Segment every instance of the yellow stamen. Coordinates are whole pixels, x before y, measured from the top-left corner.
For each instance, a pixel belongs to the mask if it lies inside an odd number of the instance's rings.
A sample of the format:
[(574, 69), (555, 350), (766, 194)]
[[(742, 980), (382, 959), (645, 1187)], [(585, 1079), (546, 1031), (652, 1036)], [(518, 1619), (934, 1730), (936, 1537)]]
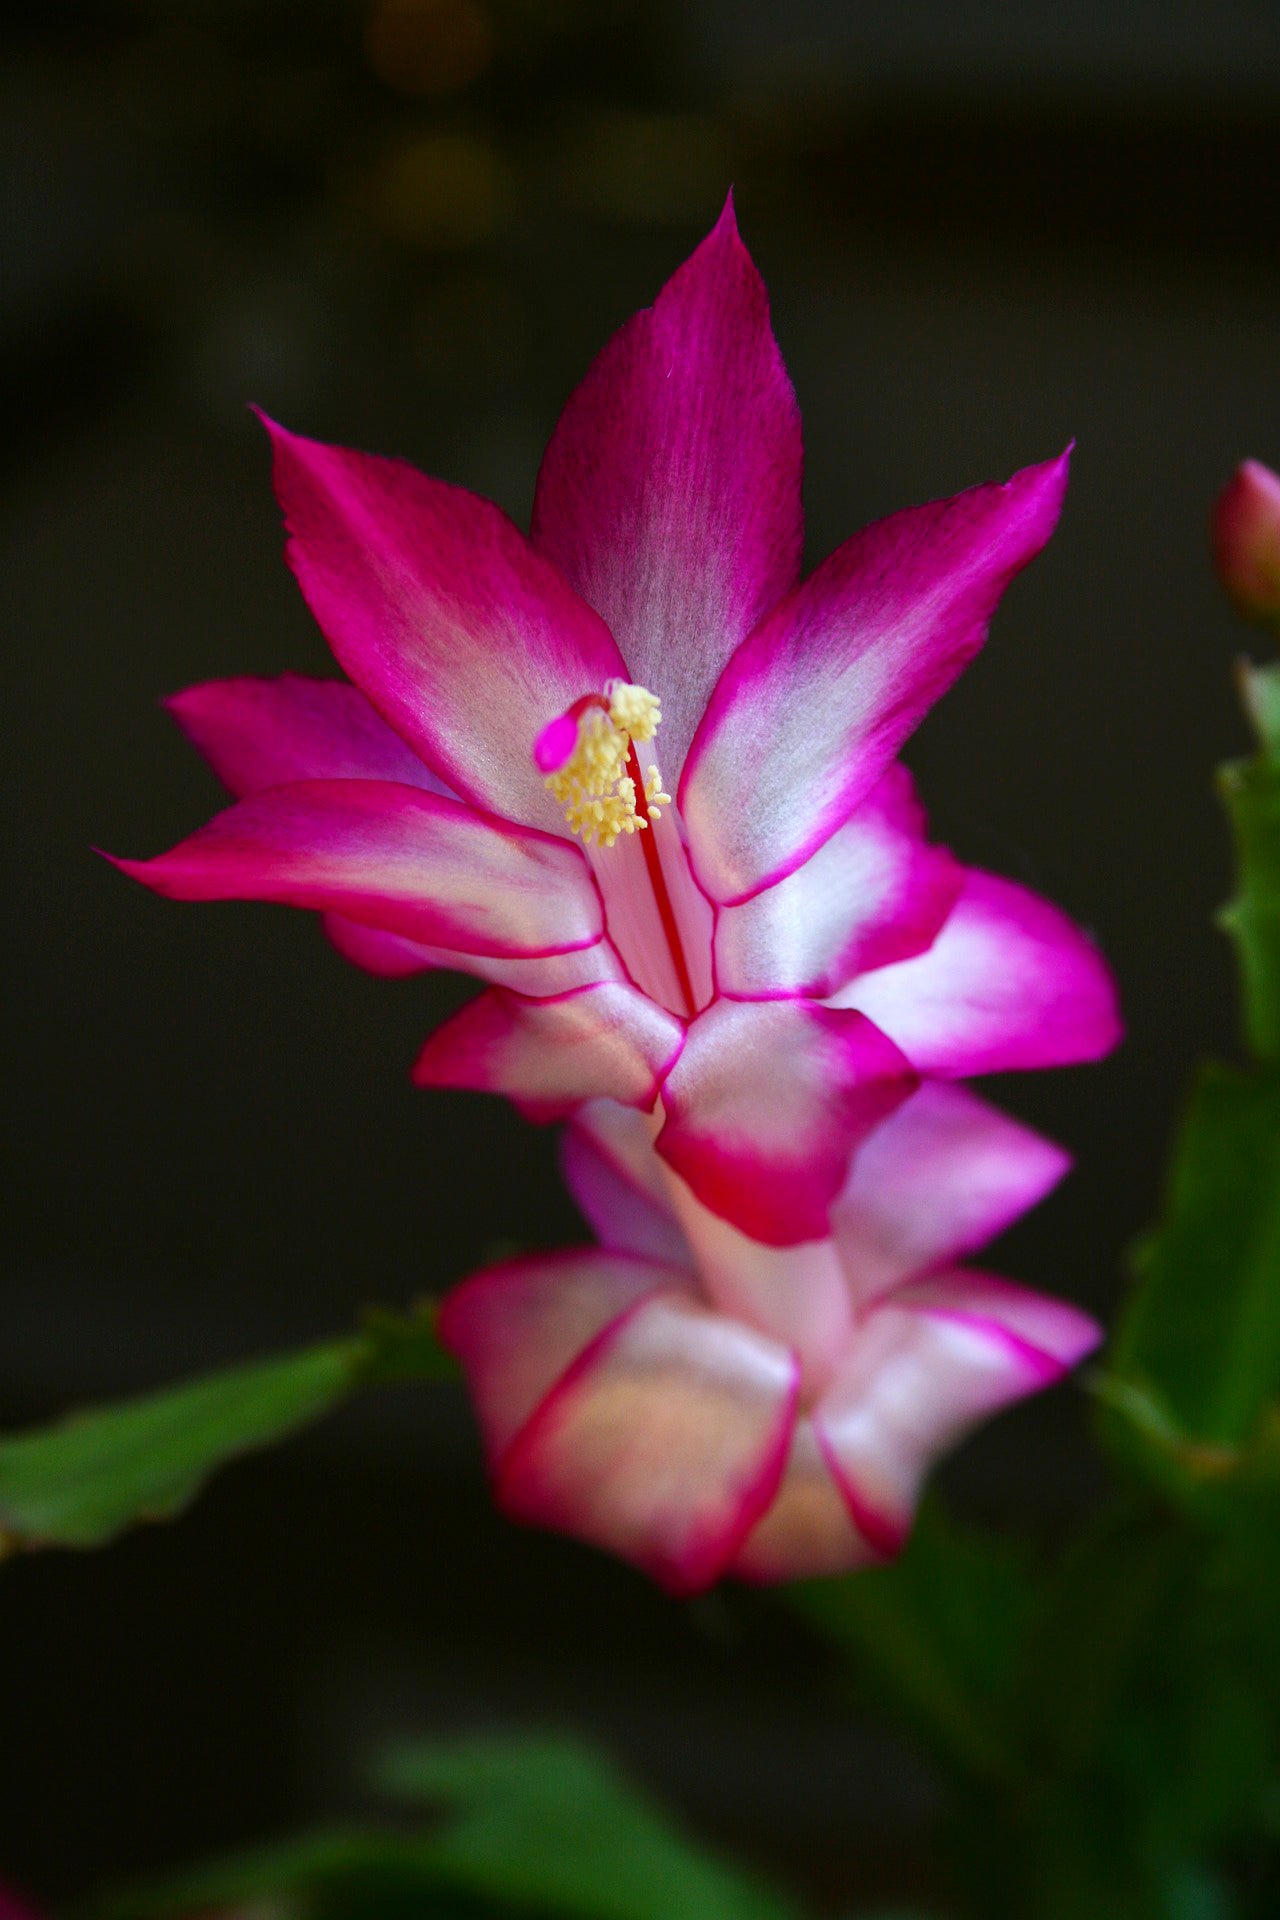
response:
[(606, 683), (605, 691), (610, 703), (609, 716), (615, 727), (627, 733), (633, 742), (646, 742), (654, 736), (662, 717), (659, 698), (641, 686), (617, 680)]
[(599, 704), (588, 705), (579, 717), (576, 745), (571, 755), (544, 783), (564, 809), (568, 825), (588, 844), (594, 842), (607, 850), (620, 836), (646, 830), (660, 807), (671, 803), (656, 765), (650, 764), (644, 781), (643, 800), (639, 808), (635, 776), (629, 771), (633, 742), (651, 740), (661, 720), (659, 699), (643, 687), (617, 680), (608, 683)]

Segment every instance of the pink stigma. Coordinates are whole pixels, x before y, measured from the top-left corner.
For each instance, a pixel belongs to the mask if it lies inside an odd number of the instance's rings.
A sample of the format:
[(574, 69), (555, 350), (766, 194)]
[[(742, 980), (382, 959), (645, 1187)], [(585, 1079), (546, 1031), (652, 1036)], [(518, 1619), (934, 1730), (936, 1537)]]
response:
[(558, 772), (572, 756), (577, 746), (579, 729), (577, 717), (565, 712), (551, 721), (537, 734), (533, 747), (533, 759), (539, 771), (548, 776)]

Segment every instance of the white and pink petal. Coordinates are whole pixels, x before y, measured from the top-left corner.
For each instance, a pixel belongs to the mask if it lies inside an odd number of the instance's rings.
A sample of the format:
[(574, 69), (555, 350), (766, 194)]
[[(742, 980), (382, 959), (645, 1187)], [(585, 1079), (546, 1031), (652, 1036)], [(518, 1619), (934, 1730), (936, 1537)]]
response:
[(955, 1268), (919, 1277), (896, 1289), (888, 1304), (975, 1329), (1004, 1348), (1011, 1366), (1021, 1367), (1024, 1377), (1043, 1387), (1054, 1383), (1096, 1349), (1104, 1335), (1096, 1320), (1072, 1303), (1028, 1289), (997, 1275), (971, 1269)]
[(801, 994), (822, 997), (833, 995), (855, 975), (912, 957), (930, 946), (954, 904), (964, 879), (962, 870), (947, 849), (929, 844), (924, 835), (924, 818), (906, 768), (894, 764), (846, 822), (800, 867), (742, 904), (721, 909), (715, 924), (716, 980), (721, 992), (741, 997)]
[(1107, 963), (1090, 938), (1048, 901), (1011, 882), (980, 872), (970, 872), (959, 900), (930, 949), (919, 956), (855, 979), (834, 998), (834, 1004), (858, 1008), (890, 1034), (922, 1074), (950, 1078), (1075, 1063), (1101, 1058), (1122, 1036), (1115, 986)]
[(584, 986), (626, 979), (611, 942), (605, 937), (590, 946), (565, 953), (531, 957), (486, 956), (426, 945), (330, 913), (324, 916), (323, 929), (336, 950), (355, 965), (382, 978), (405, 978), (429, 971), (458, 971), (531, 998), (554, 997)]
[(831, 1214), (832, 1229), (853, 1298), (861, 1305), (900, 1283), (979, 1249), (1042, 1199), (1068, 1171), (1071, 1157), (1062, 1149), (957, 1085), (934, 1081), (923, 1084), (860, 1148)]
[(589, 1099), (608, 1098), (649, 1110), (684, 1043), (684, 1026), (628, 984), (605, 983), (538, 1001), (495, 987), (468, 1004), (427, 1040), (412, 1073), (419, 1086), (456, 1087), (498, 1093), (533, 1107), (543, 1117), (554, 1117)]
[(663, 1086), (665, 1122), (656, 1142), (659, 1153), (706, 1206), (755, 1239), (777, 1246), (826, 1237), (829, 1208), (844, 1181), (854, 1147), (915, 1088), (917, 1077), (899, 1050), (870, 1022), (807, 1000), (740, 1002), (719, 999), (690, 1026), (685, 1047)]
[(241, 677), (200, 683), (168, 698), (163, 704), (224, 785), (238, 798), (280, 785), (311, 779), (383, 779), (448, 795), (447, 788), (356, 687), (345, 682), (285, 674), (277, 678)]
[(541, 728), (581, 695), (626, 672), (609, 630), (497, 506), (463, 489), (425, 476), (406, 463), (321, 444), (265, 421), (273, 442), (275, 486), (288, 529), (287, 559), (338, 662), (388, 723), (454, 792), (479, 806), (556, 833), (567, 831), (532, 762), (532, 745)]
[(497, 1467), (512, 1440), (560, 1378), (605, 1329), (645, 1298), (680, 1285), (680, 1276), (669, 1269), (595, 1248), (508, 1260), (474, 1274), (448, 1294), (439, 1309), (438, 1332), (442, 1343), (464, 1370), (491, 1464)]
[(497, 1472), (498, 1497), (511, 1517), (575, 1535), (632, 1562), (674, 1592), (695, 1593), (718, 1580), (773, 1499), (785, 1466), (795, 1417), (799, 1368), (785, 1349), (675, 1291), (650, 1296), (608, 1326), (548, 1394), (505, 1452)]
[(1003, 485), (988, 485), (880, 520), (845, 543), (747, 637), (724, 669), (690, 749), (677, 793), (697, 877), (711, 897), (723, 905), (739, 903), (792, 872), (820, 847), (875, 785), (909, 734), (981, 647), (995, 607), (1009, 581), (1047, 542), (1060, 512), (1068, 472), (1066, 457), (1023, 470)]
[(235, 804), (169, 852), (147, 861), (114, 859), (114, 864), (161, 895), (179, 900), (262, 900), (334, 913), (417, 943), (491, 956), (533, 957), (595, 946), (604, 931), (599, 898), (581, 853), (550, 836), (476, 813), (462, 803), (413, 787), (372, 780), (311, 780), (265, 790)]
[(1056, 1382), (1097, 1344), (1101, 1330), (1079, 1310), (987, 1276), (956, 1270), (896, 1290), (866, 1313), (839, 1375), (813, 1414), (818, 1438), (859, 1530), (882, 1554), (891, 1555), (906, 1542), (921, 1487), (934, 1462), (994, 1411)]
[(883, 1557), (857, 1529), (821, 1448), (811, 1418), (802, 1414), (796, 1421), (785, 1473), (771, 1505), (742, 1545), (727, 1572), (752, 1584), (770, 1584), (846, 1573), (875, 1563)]
[(690, 740), (721, 670), (740, 640), (795, 582), (802, 544), (800, 416), (770, 325), (766, 288), (738, 235), (731, 200), (713, 231), (663, 289), (653, 307), (636, 314), (601, 352), (566, 406), (542, 460), (534, 506), (531, 539), (607, 623), (628, 663), (629, 676), (660, 694), (664, 712), (659, 755), (668, 784), (677, 778)]
[[(678, 1223), (647, 1181), (637, 1180), (626, 1163), (611, 1154), (594, 1130), (579, 1123), (577, 1115), (562, 1136), (560, 1158), (565, 1181), (576, 1204), (603, 1247), (612, 1251), (657, 1260), (678, 1268), (691, 1268), (690, 1250)], [(634, 1110), (618, 1108), (643, 1127), (645, 1122)], [(596, 1108), (612, 1103), (592, 1102)], [(649, 1158), (658, 1165), (650, 1147)]]

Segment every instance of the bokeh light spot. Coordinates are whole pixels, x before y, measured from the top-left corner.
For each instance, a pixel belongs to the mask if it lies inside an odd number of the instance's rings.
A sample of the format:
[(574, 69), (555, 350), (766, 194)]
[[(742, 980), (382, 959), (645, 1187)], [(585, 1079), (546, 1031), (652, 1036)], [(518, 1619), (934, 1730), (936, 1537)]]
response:
[(479, 77), (492, 61), (494, 34), (489, 14), (476, 0), (379, 0), (370, 15), (365, 32), (366, 58), (377, 77), (393, 88), (413, 95), (442, 96), (462, 91)]

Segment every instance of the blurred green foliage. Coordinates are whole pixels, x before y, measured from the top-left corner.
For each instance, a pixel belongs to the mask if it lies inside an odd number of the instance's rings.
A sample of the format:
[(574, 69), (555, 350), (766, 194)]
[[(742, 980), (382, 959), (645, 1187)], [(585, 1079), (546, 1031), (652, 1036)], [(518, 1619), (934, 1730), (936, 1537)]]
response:
[(392, 1752), (377, 1764), (373, 1777), (384, 1793), (433, 1813), (425, 1830), (350, 1829), (258, 1851), (111, 1898), (104, 1906), (110, 1920), (143, 1920), (266, 1901), (266, 1911), (320, 1920), (380, 1920), (384, 1914), (537, 1915), (599, 1920), (796, 1920), (797, 1907), (690, 1841), (666, 1813), (637, 1791), (604, 1755), (568, 1737), (544, 1735), (415, 1744)]
[(435, 1337), (433, 1309), (425, 1307), (404, 1316), (371, 1311), (359, 1334), (278, 1358), (231, 1368), (210, 1377), (76, 1415), (49, 1429), (0, 1439), (0, 1554), (43, 1547), (89, 1547), (105, 1544), (130, 1525), (171, 1518), (191, 1503), (215, 1469), (241, 1455), (285, 1439), (363, 1387), (398, 1379), (442, 1377), (453, 1369)]
[(1250, 1067), (1206, 1064), (1195, 1078), (1175, 1148), (1163, 1216), (1132, 1256), (1133, 1284), (1095, 1388), (1102, 1409), (1099, 1429), (1123, 1483), (1064, 1550), (1037, 1558), (960, 1528), (929, 1507), (901, 1562), (885, 1569), (791, 1592), (800, 1610), (851, 1662), (857, 1686), (925, 1740), (951, 1782), (951, 1853), (962, 1910), (988, 1920), (1269, 1920), (1280, 1908), (1276, 1843), (1280, 1797), (1280, 1072), (1280, 670), (1244, 668), (1240, 685), (1260, 742), (1256, 758), (1227, 768), (1220, 783), (1235, 830), (1239, 890), (1221, 919), (1238, 946)]

